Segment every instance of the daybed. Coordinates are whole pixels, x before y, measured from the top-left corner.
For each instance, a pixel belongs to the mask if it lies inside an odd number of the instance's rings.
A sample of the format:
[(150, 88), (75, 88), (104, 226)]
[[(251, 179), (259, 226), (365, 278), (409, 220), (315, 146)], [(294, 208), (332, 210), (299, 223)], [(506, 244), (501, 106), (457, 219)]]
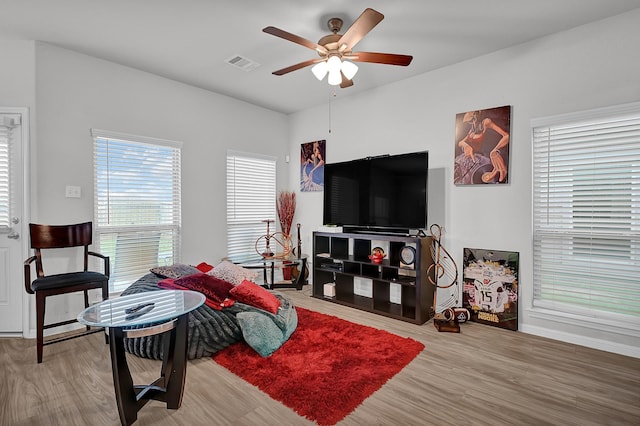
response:
[[(284, 294), (272, 291), (279, 302), (280, 307), (273, 310), (276, 314), (236, 300), (232, 306), (214, 309), (206, 304), (188, 314), (188, 358), (192, 359), (209, 356), (243, 339), (262, 356), (268, 356), (286, 342), (297, 326), (297, 313), (289, 298)], [(187, 265), (178, 265), (170, 268), (170, 276), (166, 275), (167, 269), (149, 273), (139, 279), (123, 291), (122, 295), (151, 291), (158, 291), (164, 289), (157, 284), (183, 277), (203, 275), (201, 271)], [(144, 358), (162, 359), (162, 335), (153, 335), (125, 340), (125, 348), (128, 352)], [(243, 277), (235, 277), (234, 286), (240, 288), (239, 282)], [(261, 287), (259, 291), (268, 291)]]

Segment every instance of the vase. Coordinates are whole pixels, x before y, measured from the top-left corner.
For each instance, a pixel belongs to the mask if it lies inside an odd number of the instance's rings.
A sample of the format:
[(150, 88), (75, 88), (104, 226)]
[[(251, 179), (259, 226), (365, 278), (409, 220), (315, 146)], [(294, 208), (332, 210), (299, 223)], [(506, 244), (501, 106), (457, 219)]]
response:
[(283, 257), (286, 258), (290, 256), (292, 252), (292, 244), (290, 236), (288, 234), (284, 234), (283, 249)]
[(293, 267), (291, 266), (283, 266), (282, 270), (283, 278), (285, 281), (289, 281), (292, 280), (292, 275)]

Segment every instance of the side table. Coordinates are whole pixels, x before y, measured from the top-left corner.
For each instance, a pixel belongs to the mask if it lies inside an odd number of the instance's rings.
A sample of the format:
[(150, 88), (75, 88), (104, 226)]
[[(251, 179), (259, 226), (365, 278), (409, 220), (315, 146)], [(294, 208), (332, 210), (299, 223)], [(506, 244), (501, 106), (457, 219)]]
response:
[[(263, 271), (263, 286), (269, 289), (282, 288), (294, 288), (298, 290), (302, 290), (303, 286), (307, 284), (309, 272), (307, 262), (307, 255), (302, 254), (300, 257), (293, 255), (282, 258), (274, 258), (261, 257), (254, 259), (247, 260), (239, 262), (233, 262), (247, 269), (259, 269)], [(297, 271), (295, 275), (292, 279), (279, 281), (275, 281), (275, 268), (291, 268)]]
[[(108, 328), (113, 378), (119, 415), (122, 425), (130, 425), (136, 421), (138, 411), (151, 399), (166, 402), (168, 409), (178, 409), (181, 405), (186, 375), (187, 357), (188, 313), (202, 305), (206, 297), (199, 292), (175, 290), (159, 290), (128, 295), (103, 301), (84, 310), (78, 315), (77, 320), (85, 325)], [(134, 385), (126, 359), (123, 339), (159, 334), (166, 333), (163, 337), (163, 359), (160, 377), (149, 385)]]

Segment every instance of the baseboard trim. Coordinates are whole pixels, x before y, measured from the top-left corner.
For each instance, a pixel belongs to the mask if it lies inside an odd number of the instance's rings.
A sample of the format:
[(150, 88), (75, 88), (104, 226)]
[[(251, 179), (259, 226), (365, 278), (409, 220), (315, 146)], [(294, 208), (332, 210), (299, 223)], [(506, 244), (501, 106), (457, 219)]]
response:
[[(85, 328), (85, 326), (79, 323), (75, 322), (70, 324), (49, 329), (44, 331), (44, 335), (45, 339), (49, 336), (70, 332), (76, 331)], [(23, 337), (27, 339), (36, 339), (36, 329), (28, 329), (27, 332), (16, 337)]]
[(588, 337), (562, 332), (541, 327), (526, 325), (521, 325), (520, 330), (525, 333), (548, 338), (578, 345), (632, 357), (640, 358), (640, 348), (638, 347)]
[(0, 333), (0, 338), (20, 338), (24, 337), (23, 333), (17, 332), (13, 332), (11, 333)]

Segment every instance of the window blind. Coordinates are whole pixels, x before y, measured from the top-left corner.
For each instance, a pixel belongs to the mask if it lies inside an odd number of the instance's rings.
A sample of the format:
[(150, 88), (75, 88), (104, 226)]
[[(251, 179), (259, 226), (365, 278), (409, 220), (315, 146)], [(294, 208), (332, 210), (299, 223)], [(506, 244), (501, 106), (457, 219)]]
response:
[(95, 236), (94, 240), (100, 252), (110, 257), (111, 265), (110, 291), (119, 292), (148, 272), (150, 268), (160, 265), (169, 265), (180, 261), (181, 223), (181, 149), (178, 143), (149, 138), (92, 130), (94, 141), (94, 216)]
[(230, 151), (227, 154), (227, 253), (228, 257), (234, 261), (239, 262), (255, 258), (258, 254), (255, 249), (255, 241), (268, 230), (265, 220), (275, 220), (270, 225), (270, 232), (276, 232), (276, 162), (274, 158)]
[(631, 321), (640, 320), (640, 103), (618, 108), (609, 108), (585, 113), (537, 120), (533, 122), (533, 154), (534, 306), (571, 313), (588, 318)]
[(11, 166), (12, 146), (17, 143), (20, 144), (20, 135), (19, 130), (21, 123), (20, 115), (15, 114), (0, 114), (0, 233), (5, 232), (10, 232), (13, 225), (11, 222), (11, 209), (13, 201), (10, 193), (16, 190), (11, 188), (12, 173)]
[(10, 163), (11, 155), (11, 146), (15, 125), (14, 118), (4, 114), (0, 114), (0, 232), (8, 232), (11, 228), (11, 196), (12, 192)]

